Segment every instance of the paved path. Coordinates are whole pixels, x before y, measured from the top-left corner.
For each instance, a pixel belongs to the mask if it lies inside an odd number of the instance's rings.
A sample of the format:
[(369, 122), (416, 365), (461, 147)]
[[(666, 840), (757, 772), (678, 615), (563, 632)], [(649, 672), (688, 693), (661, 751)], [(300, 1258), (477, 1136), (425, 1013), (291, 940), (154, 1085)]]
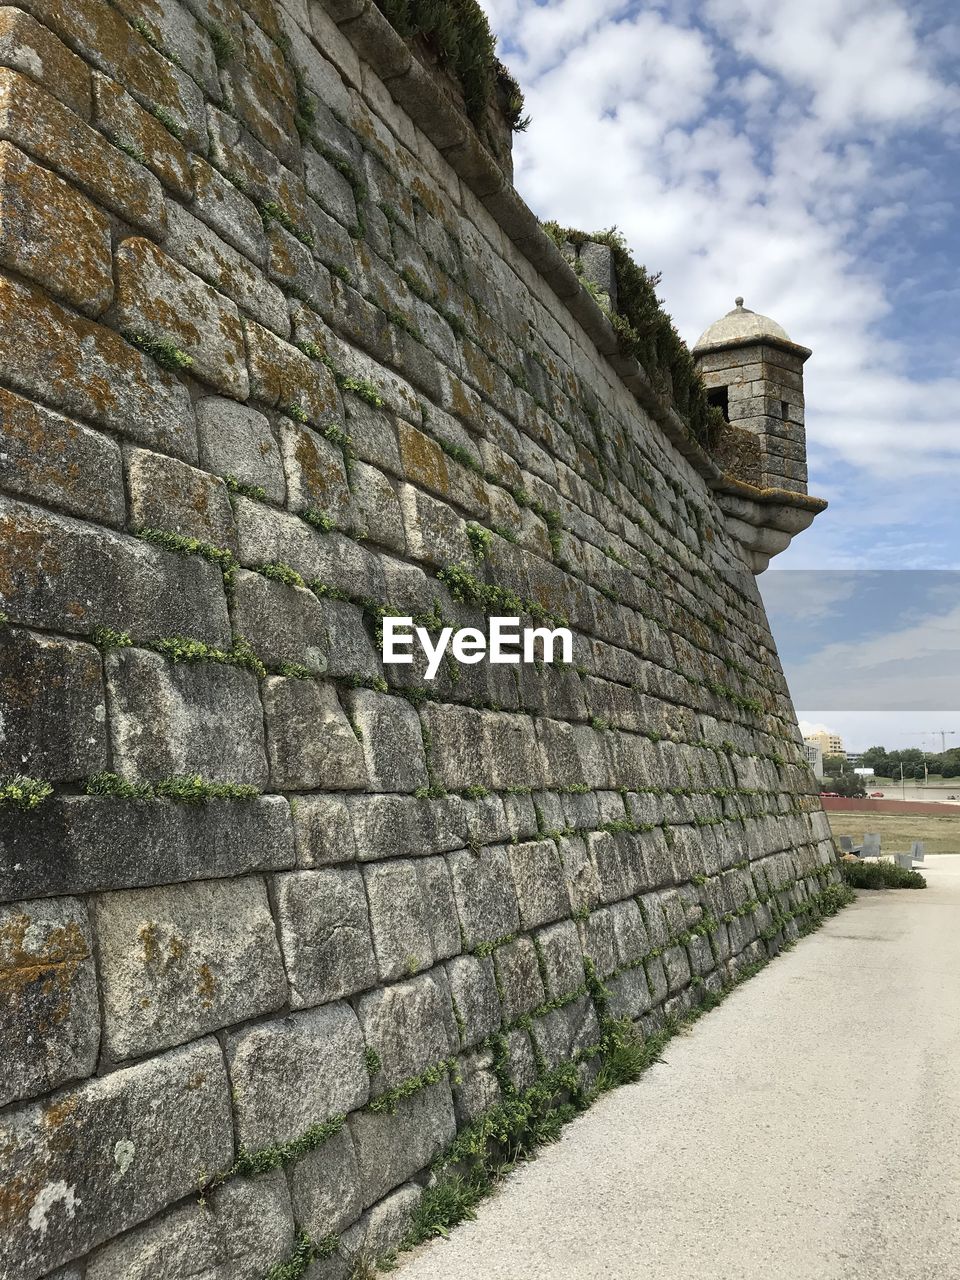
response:
[(868, 893), (753, 979), (666, 1049), (665, 1058), (637, 1083), (608, 1094), (480, 1208), (477, 1220), (407, 1256), (397, 1280), (799, 1280), (952, 1280), (960, 1276), (960, 855), (929, 859), (927, 891)]

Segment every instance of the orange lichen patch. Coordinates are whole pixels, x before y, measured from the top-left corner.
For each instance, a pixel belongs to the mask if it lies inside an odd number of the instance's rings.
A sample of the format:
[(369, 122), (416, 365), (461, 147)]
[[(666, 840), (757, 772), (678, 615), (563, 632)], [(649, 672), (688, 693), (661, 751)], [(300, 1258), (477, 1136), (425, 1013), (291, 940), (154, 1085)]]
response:
[(201, 91), (189, 76), (164, 57), (108, 3), (91, 4), (88, 0), (31, 0), (31, 8), (38, 19), (53, 30), (88, 62), (110, 76), (152, 107), (161, 107), (170, 112), (187, 132), (188, 145), (200, 146), (206, 142), (203, 136), (203, 100)]
[[(144, 22), (156, 39), (175, 56), (187, 72), (215, 98), (219, 100), (220, 92), (216, 79), (216, 65), (208, 36), (202, 25), (181, 5), (171, 5), (168, 0), (112, 0), (113, 5), (131, 20)], [(239, 16), (211, 0), (206, 0), (207, 21), (225, 21), (215, 10), (223, 8), (227, 22), (232, 24), (239, 39)]]
[(456, 416), (467, 423), (481, 424), (483, 420), (483, 405), (479, 398), (456, 376), (444, 371), (445, 375), (447, 399), (444, 407)]
[[(109, 441), (74, 423), (0, 387), (0, 431), (4, 437), (6, 460), (0, 460), (0, 474), (3, 486), (77, 513), (115, 524), (121, 517), (119, 452)], [(99, 490), (91, 494), (90, 478), (95, 475), (101, 483)]]
[(0, 262), (69, 301), (88, 314), (96, 317), (106, 309), (112, 296), (110, 230), (108, 218), (58, 176), (34, 163), (29, 157), (8, 142), (0, 141)]
[(442, 223), (447, 215), (447, 211), (444, 204), (444, 200), (435, 188), (423, 181), (422, 177), (414, 176), (410, 183), (410, 189), (413, 195), (433, 217)]
[(292, 111), (296, 102), (296, 79), (285, 55), (281, 56), (274, 39), (266, 35), (257, 22), (244, 15), (242, 19), (247, 68), (254, 79), (259, 80), (274, 97), (282, 101)]
[(304, 257), (309, 252), (295, 238), (285, 233), (275, 225), (270, 225), (269, 232), (270, 274), (272, 278), (285, 284), (295, 284), (300, 280)]
[(0, 925), (0, 1005), (12, 1011), (15, 1022), (31, 1026), (33, 1034), (42, 1038), (50, 1035), (56, 1026), (65, 1021), (71, 1011), (73, 982), (79, 966), (90, 957), (90, 949), (77, 921), (46, 929), (25, 912), (13, 916)]
[(445, 456), (439, 446), (427, 436), (401, 419), (398, 424), (398, 438), (401, 458), (406, 478), (416, 484), (420, 484), (442, 496), (450, 496), (451, 490), (450, 478)]
[(209, 964), (203, 962), (198, 969), (198, 981), (197, 988), (202, 1006), (206, 1009), (212, 1008), (214, 1003), (214, 996), (217, 984)]
[(315, 437), (309, 430), (295, 429), (294, 459), (299, 469), (303, 496), (307, 498), (311, 506), (337, 516), (349, 501), (347, 478), (341, 451), (335, 446)]
[(165, 186), (188, 200), (193, 196), (193, 174), (186, 149), (157, 119), (136, 103), (134, 99), (108, 77), (94, 73), (95, 121), (114, 142), (133, 148), (142, 155), (147, 166)]
[(60, 571), (61, 563), (54, 532), (44, 520), (27, 516), (25, 507), (15, 513), (0, 516), (0, 597), (8, 607), (19, 591), (28, 594), (32, 582), (41, 575), (54, 576)]
[(48, 1130), (55, 1131), (61, 1130), (64, 1126), (78, 1111), (79, 1102), (76, 1094), (70, 1094), (46, 1105), (43, 1109), (42, 1118), (43, 1124)]
[(115, 254), (117, 282), (116, 310), (119, 323), (124, 329), (169, 339), (192, 357), (196, 376), (237, 399), (246, 399), (249, 389), (245, 366), (242, 329), (238, 312), (234, 303), (169, 257), (142, 236), (122, 241)]
[(308, 421), (321, 426), (337, 413), (338, 396), (332, 374), (322, 362), (311, 359), (296, 348), (257, 324), (248, 321), (245, 325), (252, 395), (272, 407), (296, 404), (306, 413)]
[(161, 192), (157, 180), (67, 109), (56, 99), (43, 91), (31, 80), (11, 70), (0, 69), (0, 110), (7, 139), (77, 185), (93, 198), (130, 222), (158, 234), (163, 229), (164, 215)]
[(91, 113), (91, 95), (90, 72), (85, 63), (31, 16), (13, 7), (0, 7), (0, 63), (10, 67), (37, 81), (75, 113), (88, 120)]
[(37, 290), (8, 278), (0, 278), (0, 312), (5, 318), (0, 330), (0, 378), (30, 395), (41, 384), (45, 399), (70, 413), (110, 427), (126, 435), (152, 438), (155, 443), (176, 453), (186, 449), (193, 427), (186, 390), (111, 330), (82, 319), (64, 310)]
[(286, 102), (277, 96), (262, 82), (254, 77), (241, 65), (234, 62), (223, 73), (227, 84), (232, 108), (239, 119), (272, 154), (289, 164), (298, 163), (300, 147), (293, 110), (294, 94)]
[(0, 1229), (11, 1228), (25, 1221), (45, 1180), (43, 1167), (39, 1161), (34, 1161), (29, 1169), (17, 1172), (6, 1178), (0, 1185)]
[(154, 922), (149, 922), (140, 929), (139, 938), (141, 943), (144, 963), (149, 966), (155, 962), (159, 954), (159, 926)]

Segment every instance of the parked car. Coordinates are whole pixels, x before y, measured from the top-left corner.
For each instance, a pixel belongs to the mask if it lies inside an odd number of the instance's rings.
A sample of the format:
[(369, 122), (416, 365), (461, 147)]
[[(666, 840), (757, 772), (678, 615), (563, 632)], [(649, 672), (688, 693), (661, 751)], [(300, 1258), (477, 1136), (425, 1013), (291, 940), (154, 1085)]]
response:
[(834, 792), (830, 791), (822, 791), (820, 794), (821, 798), (839, 798), (839, 793)]
[(881, 791), (875, 791), (870, 793), (870, 798), (884, 798), (884, 793)]

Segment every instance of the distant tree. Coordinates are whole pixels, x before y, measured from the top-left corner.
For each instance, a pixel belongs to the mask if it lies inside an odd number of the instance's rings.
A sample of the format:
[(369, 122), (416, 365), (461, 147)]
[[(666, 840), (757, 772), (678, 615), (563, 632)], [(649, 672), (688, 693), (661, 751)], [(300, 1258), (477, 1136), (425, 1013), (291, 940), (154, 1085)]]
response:
[(850, 772), (852, 768), (844, 755), (826, 755), (824, 758), (824, 772), (825, 776), (834, 776), (843, 774), (845, 772)]
[(842, 775), (829, 777), (826, 789), (833, 791), (844, 797), (864, 797), (866, 793), (863, 778), (851, 771)]
[(894, 764), (890, 753), (885, 746), (870, 746), (860, 757), (860, 763), (866, 769), (872, 769), (880, 778), (889, 778), (893, 776), (893, 768), (897, 773), (901, 772), (899, 766)]

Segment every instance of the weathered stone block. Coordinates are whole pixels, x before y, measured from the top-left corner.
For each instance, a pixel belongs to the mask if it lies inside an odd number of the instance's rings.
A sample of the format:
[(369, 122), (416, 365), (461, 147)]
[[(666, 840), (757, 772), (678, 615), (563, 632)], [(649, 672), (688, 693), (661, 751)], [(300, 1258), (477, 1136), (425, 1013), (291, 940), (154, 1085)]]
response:
[(418, 560), (435, 567), (458, 563), (466, 565), (472, 562), (472, 553), (466, 531), (466, 523), (451, 507), (408, 484), (401, 484), (398, 489), (407, 545), (411, 555)]
[(362, 748), (341, 707), (333, 686), (296, 678), (270, 677), (263, 686), (263, 705), (267, 728), (267, 744), (272, 785), (281, 790), (335, 790), (365, 788), (368, 780)]
[(586, 842), (583, 838), (562, 838), (559, 846), (571, 909), (574, 914), (589, 910), (596, 906), (600, 900), (600, 884), (596, 867), (588, 852)]
[(23, 394), (50, 402), (66, 413), (84, 418), (143, 444), (194, 462), (196, 458), (196, 432), (189, 394), (183, 385), (111, 330), (71, 314), (28, 285), (6, 278), (0, 280), (0, 307), (6, 319), (0, 331), (0, 378)]
[(240, 317), (235, 304), (140, 236), (122, 241), (115, 253), (117, 288), (115, 312), (118, 325), (125, 331), (172, 341), (192, 359), (191, 371), (198, 379), (242, 401), (250, 394)]
[(448, 1028), (452, 1016), (447, 989), (434, 973), (425, 973), (409, 980), (377, 989), (361, 997), (357, 1004), (357, 1012), (366, 1043), (379, 1056), (380, 1070), (372, 1077), (371, 1094), (377, 1095), (447, 1058), (452, 1049)]
[(466, 842), (464, 825), (461, 818), (459, 797), (448, 797), (442, 802), (392, 795), (380, 796), (352, 796), (348, 801), (354, 832), (357, 857), (362, 861), (371, 861), (383, 858), (442, 852), (463, 846)]
[(30, 1280), (146, 1219), (174, 1201), (195, 1191), (199, 1182), (232, 1162), (233, 1144), (226, 1075), (219, 1047), (214, 1040), (205, 1040), (57, 1094), (0, 1118), (9, 1210), (0, 1245), (0, 1269), (13, 1280)]
[(82, 778), (106, 767), (106, 711), (100, 654), (91, 646), (6, 626), (0, 628), (0, 775), (28, 774), (54, 781)]
[(184, 143), (197, 151), (206, 147), (202, 90), (192, 77), (153, 48), (141, 33), (133, 32), (120, 12), (109, 6), (89, 7), (84, 0), (29, 0), (30, 9), (39, 20), (56, 32), (88, 62), (114, 79), (148, 107), (162, 106), (169, 112), (184, 135)]
[(193, 175), (187, 150), (160, 121), (143, 109), (116, 82), (94, 71), (94, 122), (114, 144), (138, 154), (146, 165), (166, 187), (184, 199), (191, 200), (193, 193)]
[(268, 1270), (286, 1260), (294, 1245), (294, 1223), (283, 1172), (275, 1171), (253, 1180), (233, 1179), (208, 1193), (203, 1203), (189, 1202), (108, 1244), (89, 1259), (86, 1272), (87, 1280), (180, 1280), (190, 1274), (209, 1280), (259, 1280)]
[(601, 1033), (595, 1009), (591, 1000), (587, 996), (542, 1016), (534, 1022), (532, 1033), (547, 1070), (573, 1059), (581, 1052), (598, 1043)]
[(321, 427), (342, 421), (342, 407), (332, 374), (322, 362), (310, 358), (260, 325), (247, 321), (245, 328), (252, 397), (269, 407), (278, 408), (294, 407), (305, 415), (311, 425)]
[(584, 981), (583, 955), (576, 926), (572, 921), (564, 921), (538, 931), (533, 938), (540, 957), (548, 996), (553, 999), (566, 997), (581, 987)]
[(150, 651), (128, 647), (110, 652), (106, 664), (111, 703), (111, 730), (115, 769), (125, 777), (153, 780), (195, 772), (205, 778), (265, 787), (267, 778), (262, 712), (255, 675), (218, 662), (173, 663)]
[(318, 313), (329, 317), (332, 312), (332, 291), (329, 273), (316, 262), (310, 249), (289, 232), (274, 222), (267, 227), (268, 260), (267, 269), (271, 279), (290, 296), (307, 303)]
[(109, 221), (98, 209), (54, 173), (39, 166), (9, 142), (0, 142), (0, 264), (37, 282), (50, 293), (63, 298), (88, 315), (97, 316), (105, 310), (113, 294)]
[(371, 787), (377, 791), (398, 792), (411, 792), (429, 783), (420, 720), (415, 710), (406, 699), (362, 689), (348, 695), (349, 713), (361, 742)]
[(0, 429), (4, 442), (0, 460), (0, 485), (10, 492), (104, 524), (122, 525), (126, 516), (121, 455), (118, 445), (109, 438), (0, 387)]
[(507, 846), (523, 927), (528, 929), (568, 916), (570, 910), (562, 866), (556, 844), (551, 839)]
[(128, 222), (154, 235), (162, 234), (165, 213), (159, 181), (28, 78), (12, 70), (0, 67), (0, 136), (34, 157), (86, 192), (91, 198)]
[(412, 1217), (423, 1195), (423, 1188), (418, 1182), (414, 1181), (402, 1186), (381, 1200), (361, 1218), (357, 1226), (362, 1241), (361, 1258), (380, 1258), (395, 1253), (409, 1230)]
[(364, 1057), (364, 1043), (356, 1015), (347, 1003), (338, 1003), (249, 1027), (228, 1037), (227, 1054), (239, 1146), (250, 1151), (296, 1139), (310, 1127), (361, 1107), (368, 1099), (369, 1079)]
[(243, 874), (291, 867), (295, 861), (289, 805), (280, 796), (244, 800), (209, 800), (198, 806), (165, 800), (129, 800), (96, 796), (62, 796), (49, 799), (40, 809), (25, 814), (15, 810), (0, 811), (0, 901), (66, 892), (82, 893)]
[(389, 981), (430, 967), (435, 959), (428, 909), (416, 863), (408, 859), (367, 865), (363, 870), (364, 883), (369, 904), (371, 928), (381, 981)]
[(545, 1002), (545, 993), (539, 970), (536, 950), (528, 937), (520, 937), (498, 948), (493, 954), (505, 1022), (512, 1023)]
[(259, 267), (262, 255), (252, 255), (255, 266), (228, 241), (229, 237), (219, 226), (216, 232), (177, 204), (169, 202), (167, 206), (167, 227), (163, 243), (165, 251), (183, 267), (232, 300), (241, 310), (269, 329), (284, 336), (289, 332), (289, 315), (285, 298), (281, 291), (267, 279)]
[[(245, 258), (257, 266), (262, 266), (266, 258), (266, 240), (261, 216), (254, 203), (200, 156), (192, 155), (190, 159), (194, 188), (193, 213), (214, 232), (225, 240)], [(175, 234), (171, 219), (168, 223), (168, 236)], [(231, 290), (224, 286), (224, 292), (239, 302)], [(207, 279), (207, 273), (196, 271)]]
[(17, 902), (0, 910), (0, 1055), (6, 1066), (0, 1089), (0, 1106), (36, 1095), (88, 1074), (95, 1069), (100, 1035), (100, 1018), (90, 930), (85, 907), (73, 898), (55, 898), (32, 902)]
[[(419, 858), (417, 865), (426, 904), (435, 959), (443, 959), (458, 953), (462, 946), (460, 925), (450, 872), (445, 859), (441, 857)], [(438, 817), (437, 825), (434, 830), (440, 835), (441, 821)], [(435, 839), (434, 844), (444, 841)]]
[(320, 676), (327, 670), (326, 641), (323, 607), (312, 592), (303, 588), (270, 580), (260, 574), (237, 570), (233, 587), (233, 620), (237, 633), (249, 641), (267, 665), (291, 663), (301, 666)]
[(219, 101), (221, 90), (217, 76), (217, 67), (210, 34), (203, 24), (225, 9), (225, 16), (230, 16), (231, 9), (215, 0), (206, 5), (183, 5), (173, 0), (119, 0), (116, 7), (132, 20), (146, 16), (148, 27), (157, 42), (167, 50), (169, 60), (184, 71), (214, 99)]
[(446, 965), (446, 969), (461, 1048), (466, 1048), (479, 1044), (488, 1036), (500, 1028), (502, 1017), (492, 959), (470, 955), (461, 955), (454, 958)]
[(355, 1221), (363, 1209), (355, 1151), (349, 1130), (345, 1128), (293, 1165), (289, 1173), (292, 1208), (297, 1227), (316, 1241), (332, 1233), (339, 1233)]
[(179, 1044), (220, 1027), (273, 1011), (286, 1001), (287, 988), (274, 925), (263, 884), (259, 877), (130, 891), (98, 896), (94, 905), (104, 1012), (104, 1054), (113, 1061)]
[(500, 1102), (502, 1097), (500, 1085), (493, 1068), (493, 1054), (488, 1048), (462, 1055), (459, 1061), (459, 1079), (453, 1082), (454, 1103), (458, 1127), (463, 1127), (471, 1123)]
[(401, 510), (396, 491), (387, 476), (380, 470), (363, 462), (354, 461), (351, 467), (351, 485), (355, 525), (360, 536), (403, 555), (406, 549), (406, 541)]
[(327, 515), (337, 524), (347, 523), (351, 507), (351, 497), (342, 449), (310, 429), (291, 422), (285, 422), (280, 425), (279, 440), (287, 484), (287, 505), (294, 511), (301, 512), (309, 510)]
[(466, 850), (454, 852), (448, 858), (460, 918), (463, 929), (465, 947), (470, 948), (515, 933), (521, 921), (506, 848), (494, 846), (476, 853)]
[(456, 1129), (450, 1083), (445, 1079), (400, 1101), (394, 1112), (361, 1112), (350, 1117), (349, 1124), (355, 1147), (361, 1182), (361, 1194), (364, 1204), (372, 1204), (412, 1174), (425, 1167), (452, 1142)]
[(34, 80), (78, 116), (88, 120), (91, 113), (91, 74), (86, 64), (30, 15), (13, 6), (3, 6), (0, 10), (0, 65), (9, 67)]
[(359, 677), (370, 680), (382, 679), (383, 672), (378, 654), (364, 625), (362, 613), (358, 607), (343, 601), (323, 599), (321, 603), (326, 639), (329, 675), (336, 679)]
[(195, 538), (205, 543), (236, 553), (237, 538), (227, 489), (223, 482), (178, 460), (137, 448), (129, 448), (126, 459), (131, 523), (136, 528), (151, 528)]
[(291, 1006), (297, 1008), (318, 1004), (362, 990), (376, 982), (377, 970), (363, 881), (358, 871), (350, 869), (293, 872), (278, 877), (276, 883), (278, 921), (281, 945), (291, 989)]
[(431, 743), (431, 763), (440, 782), (451, 789), (462, 790), (482, 782), (487, 770), (482, 763), (483, 739), (482, 713), (472, 708), (430, 702), (422, 708), (421, 715), (425, 733)]
[(181, 557), (139, 541), (19, 503), (0, 498), (0, 605), (12, 618), (52, 629), (90, 634), (99, 625), (149, 636), (185, 634), (214, 645), (230, 646), (230, 631), (221, 569), (197, 557)]
[(319, 867), (326, 864), (352, 861), (357, 854), (350, 812), (344, 800), (336, 796), (299, 796), (292, 805), (298, 865), (305, 868)]
[(348, 230), (357, 225), (357, 211), (353, 193), (346, 179), (330, 163), (311, 148), (307, 148), (304, 154), (305, 170), (305, 182), (307, 189), (327, 212)]
[(284, 502), (286, 489), (279, 449), (266, 416), (231, 400), (207, 396), (196, 403), (196, 410), (201, 466), (223, 477), (231, 477), (242, 484), (263, 489), (265, 498), (276, 503)]

